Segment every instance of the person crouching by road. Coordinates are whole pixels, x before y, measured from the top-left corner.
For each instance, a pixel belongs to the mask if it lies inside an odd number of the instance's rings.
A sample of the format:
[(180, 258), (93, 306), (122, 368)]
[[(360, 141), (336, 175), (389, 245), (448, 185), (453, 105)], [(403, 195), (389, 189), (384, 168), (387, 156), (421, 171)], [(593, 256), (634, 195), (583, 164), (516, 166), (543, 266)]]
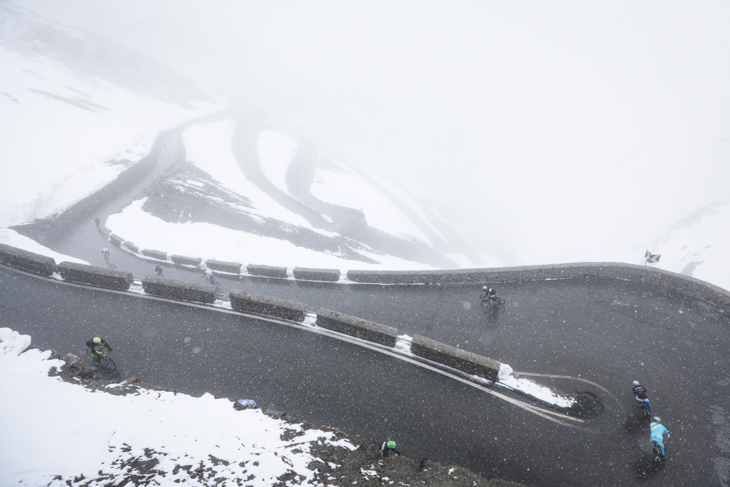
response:
[(393, 441), (385, 441), (381, 446), (381, 450), (383, 454), (383, 457), (388, 457), (390, 452), (392, 451), (396, 457), (400, 455), (400, 453), (396, 448), (396, 443)]
[(111, 351), (112, 349), (107, 342), (103, 339), (99, 337), (94, 337), (86, 342), (86, 345), (89, 351), (90, 356), (95, 360), (99, 360), (103, 357), (99, 354), (104, 352), (105, 349)]

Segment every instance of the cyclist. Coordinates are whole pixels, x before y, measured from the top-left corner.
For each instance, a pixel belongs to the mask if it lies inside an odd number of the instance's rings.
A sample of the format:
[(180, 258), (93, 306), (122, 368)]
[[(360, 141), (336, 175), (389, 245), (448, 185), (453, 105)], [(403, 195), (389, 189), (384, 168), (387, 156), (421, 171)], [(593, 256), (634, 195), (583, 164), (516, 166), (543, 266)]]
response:
[(104, 258), (105, 262), (109, 263), (109, 252), (108, 248), (104, 247), (101, 251), (102, 254)]
[(154, 272), (156, 276), (160, 277), (164, 277), (163, 274), (163, 270), (160, 265), (155, 265)]
[(385, 441), (381, 446), (381, 450), (383, 454), (383, 457), (388, 457), (391, 450), (392, 451), (393, 451), (396, 457), (400, 455), (400, 453), (396, 448), (396, 443), (393, 441)]
[(651, 408), (649, 398), (648, 400), (647, 392), (646, 388), (642, 386), (636, 379), (633, 383), (633, 392), (635, 396), (635, 399), (637, 402), (645, 404), (649, 412)]
[(213, 270), (209, 268), (206, 268), (203, 275), (202, 279), (206, 282), (211, 285), (217, 285), (217, 281), (214, 276)]
[(103, 339), (99, 337), (94, 337), (86, 342), (90, 355), (94, 360), (99, 360), (103, 357), (103, 353), (105, 349), (111, 351), (112, 349), (107, 342)]
[(668, 436), (670, 433), (661, 423), (660, 417), (654, 417), (652, 422), (650, 424), (651, 434), (650, 439), (652, 443), (659, 452), (663, 460), (666, 457), (663, 442), (663, 436), (665, 432)]
[(483, 285), (483, 293), (482, 297), (492, 299), (492, 300), (496, 298), (497, 294), (496, 290), (492, 288), (485, 285), (484, 287)]

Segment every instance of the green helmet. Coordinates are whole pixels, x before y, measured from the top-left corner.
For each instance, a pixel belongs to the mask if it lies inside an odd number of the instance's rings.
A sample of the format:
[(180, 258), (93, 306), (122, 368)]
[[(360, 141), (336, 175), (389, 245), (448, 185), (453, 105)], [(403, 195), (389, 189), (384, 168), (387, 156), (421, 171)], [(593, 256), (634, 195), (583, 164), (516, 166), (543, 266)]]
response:
[(93, 339), (93, 343), (99, 345), (97, 344), (101, 344), (101, 340), (102, 341), (100, 337), (94, 337)]
[(386, 444), (387, 447), (392, 449), (396, 448), (396, 443), (393, 441), (388, 441)]

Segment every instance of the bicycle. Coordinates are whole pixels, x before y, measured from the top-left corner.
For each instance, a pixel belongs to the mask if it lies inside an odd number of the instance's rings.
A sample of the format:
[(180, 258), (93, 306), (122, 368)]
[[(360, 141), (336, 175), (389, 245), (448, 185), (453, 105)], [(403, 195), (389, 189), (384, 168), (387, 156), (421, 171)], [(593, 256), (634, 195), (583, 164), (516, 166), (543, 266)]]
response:
[(644, 402), (639, 402), (641, 410), (642, 408), (643, 413), (646, 418), (650, 418), (651, 416), (651, 410), (649, 405)]
[(98, 365), (100, 368), (111, 371), (116, 370), (116, 364), (106, 353), (102, 352), (96, 352), (96, 354), (92, 354), (91, 350), (87, 347), (86, 352), (87, 354), (94, 364)]
[(504, 300), (496, 295), (480, 294), (480, 298), (483, 305), (504, 306), (505, 302)]
[(216, 286), (218, 285), (218, 282), (216, 278), (212, 275), (208, 275), (206, 274), (202, 278), (204, 282), (211, 285)]
[(660, 468), (662, 464), (666, 461), (666, 454), (662, 455), (656, 443), (653, 442), (653, 452), (652, 471), (657, 473)]

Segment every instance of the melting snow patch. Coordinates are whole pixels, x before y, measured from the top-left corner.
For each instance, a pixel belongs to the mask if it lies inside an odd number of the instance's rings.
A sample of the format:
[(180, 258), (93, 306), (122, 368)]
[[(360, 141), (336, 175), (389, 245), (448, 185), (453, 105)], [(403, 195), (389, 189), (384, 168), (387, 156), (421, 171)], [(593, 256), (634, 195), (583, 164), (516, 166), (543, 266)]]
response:
[(303, 325), (312, 327), (316, 325), (317, 316), (315, 313), (311, 313), (307, 312), (304, 319), (302, 323)]
[(412, 337), (408, 335), (401, 335), (397, 337), (395, 348), (400, 351), (405, 352), (410, 354), (411, 352)]
[(560, 407), (570, 407), (576, 402), (571, 398), (557, 394), (549, 388), (538, 384), (528, 379), (515, 378), (513, 375), (513, 370), (508, 364), (501, 364), (498, 374), (498, 384), (511, 389), (516, 390), (533, 397), (541, 401)]

